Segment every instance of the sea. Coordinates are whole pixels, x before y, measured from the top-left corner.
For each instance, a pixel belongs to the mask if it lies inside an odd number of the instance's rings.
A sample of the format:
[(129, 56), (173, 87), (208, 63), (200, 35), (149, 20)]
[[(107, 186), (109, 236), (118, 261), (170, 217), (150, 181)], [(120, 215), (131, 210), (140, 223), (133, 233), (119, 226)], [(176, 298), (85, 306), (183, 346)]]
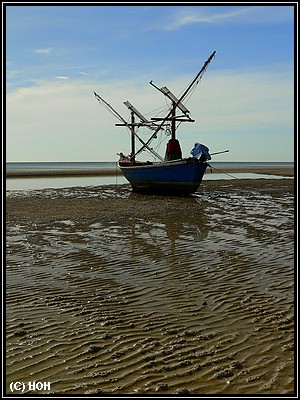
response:
[[(49, 176), (37, 177), (8, 177), (6, 180), (6, 190), (24, 190), (50, 188), (57, 188), (77, 186), (109, 185), (114, 184), (123, 184), (128, 183), (124, 177), (118, 173), (118, 167), (116, 162), (6, 162), (6, 172), (21, 173), (27, 172), (29, 173), (38, 171), (49, 172)], [(209, 162), (214, 173), (209, 173), (208, 170), (203, 179), (204, 180), (235, 179), (250, 179), (259, 177), (254, 173), (249, 173), (238, 172), (239, 169), (250, 167), (294, 167), (294, 162)], [(72, 170), (85, 170), (96, 171), (107, 170), (116, 171), (116, 174), (91, 176), (51, 176), (51, 171), (68, 171)], [(238, 171), (230, 174), (221, 171), (224, 169), (235, 169)], [(270, 175), (264, 175), (260, 174), (259, 178), (270, 178)], [(278, 179), (278, 176), (272, 175), (271, 179)]]

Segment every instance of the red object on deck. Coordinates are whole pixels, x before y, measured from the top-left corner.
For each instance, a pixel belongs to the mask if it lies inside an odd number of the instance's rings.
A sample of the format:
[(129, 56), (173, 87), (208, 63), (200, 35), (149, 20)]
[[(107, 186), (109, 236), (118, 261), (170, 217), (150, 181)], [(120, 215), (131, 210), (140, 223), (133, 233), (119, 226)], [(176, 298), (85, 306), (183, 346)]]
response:
[(170, 139), (168, 143), (167, 142), (167, 146), (165, 158), (166, 161), (178, 159), (181, 159), (182, 157), (182, 153), (180, 145), (178, 140), (176, 139)]

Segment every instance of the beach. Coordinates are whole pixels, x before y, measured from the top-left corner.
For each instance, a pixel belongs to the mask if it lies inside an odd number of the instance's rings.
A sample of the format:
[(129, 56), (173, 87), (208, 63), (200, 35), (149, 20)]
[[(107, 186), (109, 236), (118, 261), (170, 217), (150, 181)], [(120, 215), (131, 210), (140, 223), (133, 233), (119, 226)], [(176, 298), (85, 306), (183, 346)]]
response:
[[(128, 184), (48, 189), (8, 192), (6, 200), (7, 247), (6, 260), (6, 392), (10, 393), (10, 382), (51, 382), (44, 394), (139, 396), (148, 395), (293, 395), (294, 388), (294, 179), (233, 179), (203, 181), (195, 195), (186, 197), (145, 195), (133, 193)], [(293, 169), (279, 168), (260, 169), (263, 174), (293, 176)], [(25, 385), (25, 393), (31, 393), (30, 388)]]

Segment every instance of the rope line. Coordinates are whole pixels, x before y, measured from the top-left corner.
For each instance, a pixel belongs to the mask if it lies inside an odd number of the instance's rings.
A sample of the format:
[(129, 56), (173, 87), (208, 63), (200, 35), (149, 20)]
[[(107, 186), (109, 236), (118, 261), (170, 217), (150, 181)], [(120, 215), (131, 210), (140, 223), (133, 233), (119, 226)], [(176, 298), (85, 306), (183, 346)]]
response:
[(224, 173), (222, 174), (228, 175), (228, 176), (238, 180), (242, 180), (242, 179), (229, 174), (225, 172), (223, 172), (223, 171), (211, 166), (212, 165), (208, 164), (212, 171), (212, 169), (213, 169), (219, 172), (220, 173)]

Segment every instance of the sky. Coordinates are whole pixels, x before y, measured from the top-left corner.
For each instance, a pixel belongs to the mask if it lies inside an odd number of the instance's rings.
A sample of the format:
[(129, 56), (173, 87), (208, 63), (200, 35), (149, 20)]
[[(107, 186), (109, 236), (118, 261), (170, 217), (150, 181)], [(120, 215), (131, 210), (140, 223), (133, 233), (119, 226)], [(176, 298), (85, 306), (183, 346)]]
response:
[[(192, 95), (185, 104), (195, 122), (181, 124), (176, 131), (184, 157), (188, 157), (196, 141), (205, 145), (213, 152), (230, 151), (213, 157), (213, 161), (294, 161), (294, 113), (295, 44), (294, 39), (296, 3), (263, 5), (252, 3), (229, 5), (222, 3), (190, 3), (186, 5), (148, 2), (135, 4), (93, 3), (12, 3), (8, 2), (3, 4), (5, 45), (6, 104), (5, 143), (7, 162), (58, 161), (117, 161), (119, 152), (130, 154), (130, 134), (127, 128), (116, 126), (119, 121), (94, 98), (94, 90), (102, 97), (127, 121), (131, 116), (123, 101), (129, 101), (149, 119), (161, 115), (168, 102), (164, 95), (149, 84), (151, 80), (158, 87), (166, 86), (178, 97), (200, 70), (210, 54), (217, 52)], [(162, 132), (151, 145), (163, 157), (169, 136)], [(144, 128), (139, 134), (145, 142), (150, 132)], [(139, 159), (153, 160), (150, 154), (143, 152)]]

